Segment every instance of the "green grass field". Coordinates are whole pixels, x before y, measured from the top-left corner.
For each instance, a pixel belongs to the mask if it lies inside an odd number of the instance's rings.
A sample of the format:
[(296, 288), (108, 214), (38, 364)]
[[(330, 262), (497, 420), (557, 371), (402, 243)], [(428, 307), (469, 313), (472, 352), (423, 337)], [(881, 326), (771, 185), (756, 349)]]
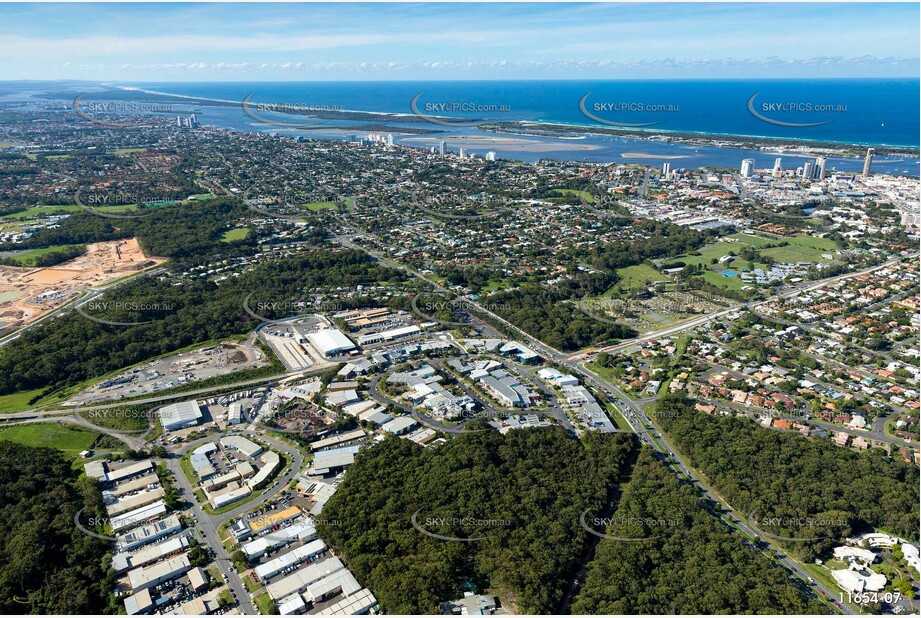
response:
[(119, 155), (123, 155), (142, 152), (146, 152), (148, 150), (145, 148), (123, 148), (114, 150), (114, 154)]
[(33, 267), (36, 263), (36, 258), (58, 250), (68, 249), (78, 245), (58, 245), (54, 246), (34, 249), (9, 257), (18, 265), (24, 267)]
[(40, 394), (45, 389), (34, 389), (36, 390), (18, 392), (6, 395), (0, 395), (0, 414), (5, 413), (10, 413), (23, 411), (29, 409), (34, 406), (28, 403), (32, 398)]
[(245, 239), (249, 233), (249, 228), (236, 228), (227, 231), (223, 234), (222, 239), (223, 242), (231, 242)]
[(747, 245), (756, 248), (760, 248), (776, 242), (774, 239), (770, 239), (762, 236), (742, 233), (735, 233), (724, 238), (737, 240), (738, 243)]
[(480, 289), (481, 293), (485, 293), (494, 292), (509, 287), (509, 281), (506, 279), (490, 279), (487, 285)]
[(702, 278), (706, 281), (718, 287), (729, 290), (741, 290), (744, 285), (750, 285), (743, 282), (742, 277), (727, 277), (717, 272), (709, 271), (704, 274)]
[(836, 242), (830, 239), (813, 237), (806, 235), (799, 235), (786, 239), (789, 244), (783, 247), (779, 247), (763, 250), (761, 254), (769, 256), (780, 262), (823, 262), (830, 261), (822, 258), (822, 254), (833, 254), (839, 249)]
[(88, 449), (100, 434), (83, 428), (67, 426), (57, 423), (35, 423), (5, 427), (0, 427), (0, 440), (7, 440), (24, 445), (36, 447), (49, 447), (57, 449), (63, 452), (70, 458), (76, 458), (80, 452)]
[[(710, 268), (716, 266), (711, 263), (713, 259), (718, 259), (727, 255), (731, 252), (738, 254), (746, 247), (741, 243), (735, 243), (719, 242), (714, 244), (706, 246), (699, 251), (700, 255), (683, 255), (663, 261), (668, 263), (675, 262), (682, 262), (687, 265), (701, 266), (705, 268)], [(727, 268), (730, 266), (719, 264), (719, 268)], [(756, 267), (760, 266), (756, 262)]]
[(337, 208), (337, 203), (333, 202), (325, 201), (327, 202), (315, 202), (302, 204), (301, 206), (311, 211), (333, 210)]
[[(9, 221), (25, 220), (48, 215), (77, 212), (83, 209), (79, 205), (73, 204), (71, 205), (43, 205), (32, 207), (22, 211), (2, 216), (0, 216), (0, 222)], [(98, 206), (93, 208), (98, 211), (115, 213), (133, 209), (135, 205), (115, 205), (113, 206)]]
[(620, 278), (615, 287), (622, 289), (629, 289), (642, 288), (646, 287), (646, 281), (653, 282), (668, 282), (669, 278), (647, 264), (641, 264), (619, 269), (618, 268), (617, 273)]

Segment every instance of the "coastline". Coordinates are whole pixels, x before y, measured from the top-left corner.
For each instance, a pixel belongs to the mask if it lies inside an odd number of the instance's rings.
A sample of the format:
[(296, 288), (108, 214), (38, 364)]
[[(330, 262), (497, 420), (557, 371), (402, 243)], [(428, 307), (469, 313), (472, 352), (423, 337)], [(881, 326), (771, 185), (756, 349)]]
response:
[(690, 144), (743, 149), (754, 149), (772, 152), (806, 155), (832, 155), (847, 158), (861, 158), (868, 147), (876, 148), (876, 155), (889, 156), (902, 156), (914, 159), (921, 157), (921, 148), (908, 146), (895, 146), (810, 139), (684, 131), (674, 131), (658, 129), (625, 129), (551, 122), (519, 121), (477, 125), (479, 130), (500, 134), (539, 137), (562, 137), (568, 133), (598, 136), (620, 137), (652, 142)]
[[(578, 140), (585, 139), (585, 135), (628, 137), (639, 140), (654, 142), (668, 142), (714, 146), (768, 150), (772, 147), (779, 153), (788, 152), (807, 155), (833, 155), (845, 157), (862, 157), (867, 147), (874, 147), (880, 156), (890, 155), (903, 156), (915, 159), (921, 158), (921, 146), (890, 145), (871, 142), (821, 140), (792, 137), (779, 137), (733, 133), (722, 133), (684, 130), (651, 129), (603, 127), (596, 124), (578, 124), (562, 122), (524, 120), (497, 122), (484, 120), (476, 125), (478, 130), (517, 136)], [(296, 114), (292, 112), (282, 112), (297, 116), (311, 116), (323, 119), (346, 119), (350, 115), (367, 115), (381, 120), (389, 118), (396, 122), (417, 122), (421, 120), (416, 114), (401, 112), (381, 112), (352, 109), (341, 109), (334, 112), (312, 112), (308, 114)], [(241, 101), (178, 94), (130, 86), (123, 86), (105, 83), (101, 85), (125, 92), (134, 92), (161, 97), (169, 97), (206, 104), (210, 103), (225, 106), (241, 106)]]

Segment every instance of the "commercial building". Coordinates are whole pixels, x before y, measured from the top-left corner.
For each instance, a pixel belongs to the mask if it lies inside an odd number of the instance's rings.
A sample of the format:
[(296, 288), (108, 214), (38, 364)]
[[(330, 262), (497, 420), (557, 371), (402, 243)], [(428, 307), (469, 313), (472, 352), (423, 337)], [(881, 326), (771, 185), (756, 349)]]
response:
[(862, 176), (867, 177), (871, 175), (871, 168), (873, 159), (875, 152), (875, 148), (868, 148), (864, 161), (863, 172)]
[(357, 446), (345, 447), (316, 452), (314, 458), (313, 465), (315, 473), (319, 475), (325, 475), (339, 472), (351, 466), (354, 461), (355, 454), (359, 451), (360, 445)]
[(269, 532), (250, 542), (243, 544), (241, 548), (251, 561), (280, 546), (295, 541), (311, 541), (317, 537), (315, 524), (308, 518), (278, 530)]
[(109, 483), (117, 483), (154, 469), (154, 463), (150, 460), (146, 460), (123, 467), (116, 470), (109, 470), (106, 475), (105, 480)]
[(317, 539), (305, 544), (293, 550), (256, 567), (255, 572), (260, 581), (264, 582), (288, 568), (302, 563), (323, 553), (326, 549), (326, 545), (324, 541)]
[(327, 358), (337, 356), (348, 352), (357, 348), (355, 344), (343, 333), (337, 329), (324, 329), (307, 335), (308, 342)]
[(167, 511), (164, 501), (160, 500), (154, 503), (111, 519), (110, 521), (113, 531), (117, 533), (134, 527), (154, 517), (165, 514)]
[(165, 494), (163, 488), (158, 487), (150, 491), (146, 491), (123, 498), (112, 504), (106, 507), (108, 515), (113, 517), (139, 509), (163, 498)]
[(537, 373), (538, 377), (549, 384), (561, 388), (567, 386), (576, 386), (579, 384), (579, 380), (574, 376), (568, 374), (564, 374), (553, 368), (545, 368), (538, 369)]
[(197, 424), (203, 416), (201, 410), (196, 401), (193, 400), (169, 405), (162, 408), (157, 412), (164, 431), (173, 431), (193, 426)]
[(150, 545), (132, 553), (116, 553), (112, 559), (113, 566), (117, 574), (124, 572), (132, 568), (142, 567), (155, 562), (163, 558), (182, 551), (188, 547), (188, 538), (180, 535), (155, 544)]
[(331, 557), (324, 560), (318, 561), (299, 569), (290, 575), (266, 586), (266, 591), (272, 599), (277, 601), (306, 590), (308, 586), (332, 574), (344, 569), (344, 565), (338, 557)]
[(181, 523), (177, 515), (172, 515), (159, 521), (135, 528), (123, 534), (116, 537), (116, 549), (120, 552), (127, 552), (179, 531), (182, 529)]
[(421, 329), (417, 326), (413, 325), (360, 336), (358, 340), (359, 345), (363, 346), (392, 341), (405, 337), (414, 335), (420, 333)]
[(244, 437), (232, 435), (221, 437), (220, 442), (221, 446), (227, 449), (238, 451), (249, 458), (253, 458), (263, 452), (263, 447)]
[(754, 159), (743, 159), (741, 166), (741, 173), (742, 177), (746, 178), (750, 178), (752, 175), (754, 167)]
[(281, 460), (279, 454), (271, 450), (264, 453), (261, 458), (262, 466), (256, 474), (246, 482), (253, 491), (268, 480), (274, 472), (278, 469), (281, 464)]
[(152, 566), (135, 569), (128, 573), (128, 579), (133, 593), (147, 589), (186, 573), (191, 567), (187, 553), (183, 555), (163, 561)]

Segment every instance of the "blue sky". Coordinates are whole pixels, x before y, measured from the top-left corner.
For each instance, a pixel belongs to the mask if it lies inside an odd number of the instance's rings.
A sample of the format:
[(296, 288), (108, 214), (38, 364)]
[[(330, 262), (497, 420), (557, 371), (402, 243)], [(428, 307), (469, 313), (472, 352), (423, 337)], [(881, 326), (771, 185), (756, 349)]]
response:
[(76, 79), (134, 81), (224, 81), (605, 78), (860, 77), (919, 76), (919, 7), (918, 3), (626, 4), (4, 4), (0, 5), (0, 79)]

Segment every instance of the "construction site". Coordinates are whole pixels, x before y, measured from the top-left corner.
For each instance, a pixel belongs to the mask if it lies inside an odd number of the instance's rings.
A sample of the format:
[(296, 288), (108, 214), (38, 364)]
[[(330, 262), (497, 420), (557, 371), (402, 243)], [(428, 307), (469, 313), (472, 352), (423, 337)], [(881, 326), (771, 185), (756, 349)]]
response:
[(24, 327), (77, 298), (89, 288), (98, 287), (132, 274), (163, 263), (165, 259), (145, 256), (136, 238), (88, 244), (86, 254), (52, 267), (32, 268), (0, 266), (0, 335), (8, 335)]

